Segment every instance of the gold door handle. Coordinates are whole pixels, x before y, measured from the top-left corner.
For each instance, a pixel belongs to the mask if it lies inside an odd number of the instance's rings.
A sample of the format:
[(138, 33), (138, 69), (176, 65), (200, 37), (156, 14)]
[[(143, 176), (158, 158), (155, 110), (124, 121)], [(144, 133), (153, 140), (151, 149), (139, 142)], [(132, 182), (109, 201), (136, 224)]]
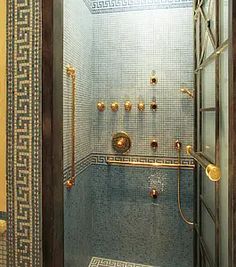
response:
[(205, 172), (208, 177), (211, 181), (216, 182), (220, 180), (221, 178), (221, 171), (219, 167), (215, 165), (210, 162), (201, 154), (197, 152), (193, 151), (193, 150), (192, 146), (188, 145), (186, 148), (186, 150), (187, 154), (192, 156), (205, 170)]
[(220, 180), (221, 176), (221, 172), (219, 167), (212, 164), (209, 164), (206, 168), (205, 170), (206, 174), (209, 178), (211, 181), (215, 182)]

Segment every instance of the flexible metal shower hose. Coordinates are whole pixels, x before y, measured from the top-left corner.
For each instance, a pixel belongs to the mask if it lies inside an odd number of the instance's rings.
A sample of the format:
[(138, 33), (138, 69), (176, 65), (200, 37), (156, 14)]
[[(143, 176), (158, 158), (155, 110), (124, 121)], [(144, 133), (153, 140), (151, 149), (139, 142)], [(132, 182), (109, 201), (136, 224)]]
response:
[[(188, 220), (185, 216), (182, 210), (181, 205), (181, 198), (180, 194), (181, 196), (180, 187), (180, 167), (178, 167), (177, 174), (178, 178), (177, 176), (178, 182), (177, 180), (178, 186), (178, 206), (179, 212), (181, 216), (181, 217), (186, 224), (193, 226), (194, 223)], [(178, 163), (180, 166), (181, 160), (181, 149), (178, 149)]]

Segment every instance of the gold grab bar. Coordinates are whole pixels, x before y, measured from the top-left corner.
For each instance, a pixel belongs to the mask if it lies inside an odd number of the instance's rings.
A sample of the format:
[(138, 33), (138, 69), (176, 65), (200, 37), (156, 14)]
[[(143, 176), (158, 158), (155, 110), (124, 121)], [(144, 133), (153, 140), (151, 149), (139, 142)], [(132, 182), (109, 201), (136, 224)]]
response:
[(105, 162), (109, 165), (124, 166), (129, 166), (144, 167), (148, 167), (165, 168), (179, 168), (192, 169), (196, 166), (195, 165), (185, 164), (180, 164), (164, 163), (160, 163), (140, 162), (136, 162), (120, 161), (108, 160)]
[(72, 80), (72, 130), (71, 134), (72, 150), (72, 154), (71, 173), (71, 177), (66, 183), (66, 188), (69, 190), (74, 186), (75, 182), (76, 171), (75, 168), (75, 110), (76, 106), (75, 108), (76, 86), (76, 73), (75, 68), (69, 65), (66, 69), (67, 70), (67, 74)]
[(205, 170), (206, 174), (211, 181), (216, 182), (220, 180), (221, 178), (221, 171), (219, 167), (215, 165), (208, 161), (208, 160), (198, 153), (194, 151), (193, 150), (192, 146), (188, 145), (186, 148), (187, 154), (192, 156)]

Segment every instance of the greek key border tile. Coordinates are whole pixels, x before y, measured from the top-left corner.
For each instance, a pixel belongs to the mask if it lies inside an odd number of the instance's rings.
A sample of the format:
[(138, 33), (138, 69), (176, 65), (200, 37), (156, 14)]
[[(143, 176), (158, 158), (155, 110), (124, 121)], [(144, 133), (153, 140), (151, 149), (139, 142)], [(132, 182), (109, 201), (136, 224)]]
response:
[(93, 257), (90, 262), (88, 267), (159, 267), (157, 266), (153, 266), (140, 264), (127, 262), (115, 260), (103, 258)]
[(193, 5), (193, 1), (191, 0), (84, 0), (85, 3), (89, 9), (92, 14), (107, 13), (121, 12), (134, 11), (145, 10), (156, 9), (160, 9), (181, 8), (192, 7)]
[[(92, 154), (92, 159), (93, 163), (91, 164), (99, 164), (106, 165), (107, 160), (117, 161), (130, 162), (152, 163), (157, 163), (174, 164), (178, 164), (178, 158), (174, 157), (170, 158), (159, 157), (132, 155), (122, 155), (106, 154), (108, 155), (97, 154), (93, 153), (95, 154)], [(193, 159), (189, 158), (181, 158), (181, 164), (191, 165), (195, 164), (194, 163)]]
[[(174, 164), (178, 164), (178, 158), (174, 157), (170, 158), (158, 157), (147, 156), (131, 155), (124, 155), (108, 154), (104, 154), (92, 153), (88, 155), (88, 156), (76, 163), (76, 175), (80, 174), (81, 173), (87, 169), (90, 165), (107, 165), (107, 161), (110, 160), (114, 161), (131, 162), (152, 163), (159, 163)], [(64, 182), (71, 178), (71, 167), (69, 167), (64, 170), (63, 181)], [(194, 165), (194, 162), (192, 158), (181, 158), (181, 164), (190, 165)]]
[(7, 100), (8, 104), (7, 133), (7, 187), (8, 209), (8, 266), (40, 266), (41, 262), (40, 241), (40, 194), (41, 172), (41, 135), (40, 131), (41, 125), (41, 87), (40, 83), (41, 53), (41, 0), (8, 0), (7, 5), (8, 14), (7, 31), (8, 85)]

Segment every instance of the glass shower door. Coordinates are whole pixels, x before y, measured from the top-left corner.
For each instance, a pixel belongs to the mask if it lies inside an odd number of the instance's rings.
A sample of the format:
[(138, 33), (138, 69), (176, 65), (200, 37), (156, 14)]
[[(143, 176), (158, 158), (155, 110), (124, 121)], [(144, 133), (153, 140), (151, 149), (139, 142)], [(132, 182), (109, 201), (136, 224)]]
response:
[[(208, 169), (197, 164), (195, 197), (197, 198), (195, 209), (195, 223), (196, 221), (195, 234), (197, 247), (196, 256), (196, 266), (228, 266), (227, 259), (227, 226), (227, 200), (223, 200), (221, 192), (225, 192), (227, 185), (227, 168), (222, 170), (222, 167), (227, 165), (227, 92), (228, 80), (227, 59), (228, 53), (227, 20), (228, 2), (212, 0), (204, 1), (195, 1), (195, 82), (196, 86), (195, 111), (195, 153), (204, 161), (219, 167), (222, 171), (220, 180), (210, 180)], [(225, 230), (223, 234), (222, 227)]]

